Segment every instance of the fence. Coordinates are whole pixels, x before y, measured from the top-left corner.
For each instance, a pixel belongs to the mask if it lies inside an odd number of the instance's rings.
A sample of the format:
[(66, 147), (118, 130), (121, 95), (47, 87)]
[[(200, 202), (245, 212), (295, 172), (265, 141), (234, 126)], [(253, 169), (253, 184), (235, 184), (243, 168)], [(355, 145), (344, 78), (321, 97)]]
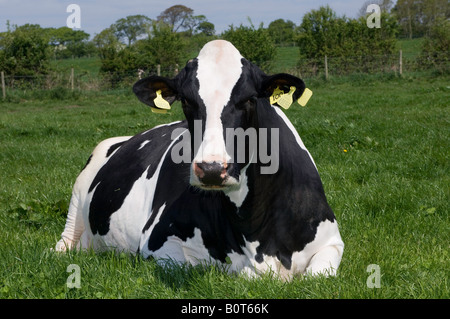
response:
[[(433, 52), (426, 55), (406, 55), (400, 50), (397, 54), (336, 57), (323, 56), (323, 58), (299, 60), (295, 66), (287, 67), (283, 65), (283, 61), (272, 69), (272, 73), (286, 72), (304, 79), (322, 77), (328, 80), (330, 77), (357, 74), (370, 74), (391, 73), (402, 75), (406, 72), (412, 72), (430, 69), (442, 74), (450, 72), (450, 65), (449, 52)], [(179, 70), (179, 65), (168, 68), (162, 68), (158, 65), (153, 69), (137, 70), (126, 72), (92, 74), (86, 71), (78, 71), (74, 67), (64, 73), (60, 72), (51, 72), (45, 75), (23, 76), (9, 75), (0, 70), (1, 76), (2, 98), (6, 98), (8, 90), (49, 90), (53, 89), (78, 90), (99, 90), (115, 88), (130, 88), (138, 79), (151, 75), (175, 76)]]
[(325, 56), (321, 58), (299, 60), (297, 65), (288, 69), (276, 68), (276, 72), (284, 72), (292, 74), (304, 79), (322, 77), (327, 80), (332, 76), (342, 76), (356, 74), (370, 74), (393, 73), (401, 76), (406, 72), (412, 72), (430, 70), (430, 69), (442, 74), (450, 71), (450, 63), (449, 52), (433, 52), (427, 55), (408, 54), (404, 55), (401, 49), (397, 54), (376, 55), (333, 57)]

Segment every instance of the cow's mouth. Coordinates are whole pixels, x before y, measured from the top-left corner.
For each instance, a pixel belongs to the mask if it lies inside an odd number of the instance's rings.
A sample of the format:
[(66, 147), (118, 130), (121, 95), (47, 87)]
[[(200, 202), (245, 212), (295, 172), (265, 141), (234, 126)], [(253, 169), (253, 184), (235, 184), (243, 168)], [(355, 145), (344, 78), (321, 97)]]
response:
[(222, 190), (228, 188), (228, 186), (220, 185), (210, 185), (202, 184), (197, 187), (200, 187), (201, 189), (208, 190)]
[(230, 176), (229, 171), (233, 168), (232, 164), (228, 164), (225, 162), (217, 162), (201, 162), (200, 163), (194, 162), (191, 168), (191, 176), (190, 181), (191, 185), (199, 188), (205, 190), (211, 190), (215, 191), (220, 190), (225, 190), (232, 186), (235, 186), (238, 182), (235, 177)]
[(239, 185), (239, 183), (237, 179), (229, 175), (227, 175), (221, 182), (213, 183), (206, 183), (202, 181), (196, 177), (191, 178), (191, 185), (198, 188), (205, 190), (216, 191), (221, 191), (230, 189), (234, 188)]

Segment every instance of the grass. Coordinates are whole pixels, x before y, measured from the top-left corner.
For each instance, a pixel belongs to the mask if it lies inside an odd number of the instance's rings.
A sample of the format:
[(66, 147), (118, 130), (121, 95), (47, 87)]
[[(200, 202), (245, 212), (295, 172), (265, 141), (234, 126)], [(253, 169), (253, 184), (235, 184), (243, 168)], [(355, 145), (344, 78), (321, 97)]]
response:
[(396, 51), (400, 50), (401, 49), (404, 57), (407, 58), (411, 59), (415, 58), (420, 54), (425, 38), (416, 38), (412, 39), (399, 39), (396, 43)]
[(273, 73), (287, 72), (287, 70), (296, 69), (300, 52), (298, 47), (292, 47), (277, 47), (277, 53), (273, 65), (274, 65), (273, 69)]
[[(322, 178), (329, 202), (337, 217), (342, 237), (346, 245), (337, 278), (298, 278), (286, 284), (268, 276), (252, 279), (227, 274), (214, 267), (176, 267), (169, 269), (159, 266), (153, 261), (125, 254), (77, 252), (62, 255), (51, 252), (62, 231), (73, 184), (94, 146), (100, 141), (111, 136), (132, 135), (158, 124), (182, 118), (181, 110), (176, 104), (170, 116), (153, 114), (131, 94), (130, 90), (105, 92), (81, 92), (62, 100), (37, 98), (32, 95), (0, 104), (0, 261), (0, 298), (409, 298), (449, 298), (449, 175), (449, 118), (450, 78), (446, 76), (436, 77), (422, 74), (399, 77), (387, 75), (333, 78), (329, 81), (312, 80), (306, 83), (315, 93), (305, 109), (295, 104), (286, 112), (314, 158)], [(81, 272), (81, 289), (69, 289), (66, 284), (69, 264), (79, 265)], [(381, 273), (381, 288), (367, 288), (369, 274), (367, 267), (372, 264), (379, 265)]]
[(93, 57), (86, 57), (70, 59), (60, 59), (51, 61), (51, 66), (59, 71), (64, 71), (69, 73), (72, 66), (76, 70), (77, 74), (90, 75), (88, 76), (94, 77), (98, 75), (101, 65), (101, 61), (99, 57), (95, 56)]

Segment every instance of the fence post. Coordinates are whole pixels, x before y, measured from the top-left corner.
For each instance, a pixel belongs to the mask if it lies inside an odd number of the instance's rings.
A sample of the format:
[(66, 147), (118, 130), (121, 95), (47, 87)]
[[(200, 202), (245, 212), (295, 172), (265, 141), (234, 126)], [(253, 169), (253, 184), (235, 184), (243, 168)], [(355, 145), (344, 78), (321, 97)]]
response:
[(160, 76), (161, 74), (161, 66), (159, 63), (157, 66), (157, 75)]
[(71, 89), (73, 92), (74, 88), (74, 69), (72, 66), (71, 70), (71, 74), (70, 78), (71, 82)]
[(399, 55), (399, 74), (402, 75), (402, 51), (400, 48)]
[(326, 54), (324, 59), (325, 65), (325, 77), (327, 81), (328, 79), (328, 65), (327, 60), (327, 56)]
[(6, 91), (5, 84), (4, 75), (4, 71), (1, 71), (1, 80), (2, 92), (2, 96), (4, 100), (6, 97)]

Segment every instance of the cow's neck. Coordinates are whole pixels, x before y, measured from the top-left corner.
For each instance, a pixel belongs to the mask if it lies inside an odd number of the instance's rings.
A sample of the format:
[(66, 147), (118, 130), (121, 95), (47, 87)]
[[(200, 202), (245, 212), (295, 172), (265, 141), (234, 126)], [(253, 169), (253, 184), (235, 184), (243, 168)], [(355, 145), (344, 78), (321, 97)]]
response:
[[(259, 126), (268, 129), (275, 128), (279, 129), (279, 159), (278, 168), (275, 173), (265, 174), (261, 174), (261, 169), (270, 165), (266, 163), (252, 163), (245, 167), (241, 172), (241, 183), (239, 192), (235, 192), (240, 195), (238, 203), (234, 201), (237, 207), (237, 217), (232, 221), (246, 233), (251, 235), (263, 231), (270, 231), (273, 227), (274, 215), (279, 213), (279, 207), (282, 207), (286, 211), (296, 212), (299, 201), (293, 199), (299, 195), (299, 191), (304, 186), (298, 177), (304, 174), (308, 171), (315, 171), (314, 164), (309, 161), (309, 154), (299, 146), (292, 131), (286, 124), (286, 120), (277, 115), (276, 111), (272, 107), (268, 106), (259, 111)], [(302, 161), (305, 165), (297, 165)], [(283, 192), (278, 191), (283, 188)], [(245, 194), (245, 198), (241, 197)], [(233, 201), (233, 197), (229, 198)]]

